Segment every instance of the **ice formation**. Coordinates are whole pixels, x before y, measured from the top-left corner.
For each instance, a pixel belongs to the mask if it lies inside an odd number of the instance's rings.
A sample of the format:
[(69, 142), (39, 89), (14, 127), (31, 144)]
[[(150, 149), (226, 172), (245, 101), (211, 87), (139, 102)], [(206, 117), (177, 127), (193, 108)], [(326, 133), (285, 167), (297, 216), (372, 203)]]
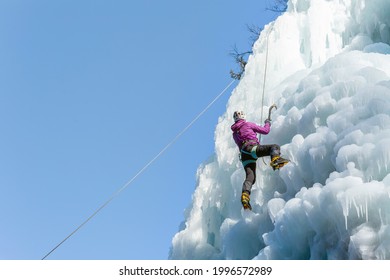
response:
[[(200, 166), (197, 172), (197, 183), (192, 202), (185, 213), (185, 220), (172, 241), (169, 259), (390, 259), (390, 29), (390, 0), (290, 0), (286, 12), (265, 27), (254, 47), (243, 77), (232, 93), (224, 115), (220, 117), (215, 133), (215, 156)], [(230, 130), (233, 111), (244, 110), (249, 121), (260, 123), (264, 120), (268, 107), (274, 103), (279, 107), (273, 114), (273, 122), (270, 134), (261, 138), (262, 143), (276, 143), (282, 146), (282, 154), (293, 161), (277, 172), (268, 166), (269, 159), (258, 160), (257, 180), (252, 190), (251, 199), (254, 212), (243, 212), (240, 198), (244, 174)], [(261, 99), (265, 69), (267, 74), (264, 104)], [(268, 46), (268, 63), (265, 67), (267, 42)]]

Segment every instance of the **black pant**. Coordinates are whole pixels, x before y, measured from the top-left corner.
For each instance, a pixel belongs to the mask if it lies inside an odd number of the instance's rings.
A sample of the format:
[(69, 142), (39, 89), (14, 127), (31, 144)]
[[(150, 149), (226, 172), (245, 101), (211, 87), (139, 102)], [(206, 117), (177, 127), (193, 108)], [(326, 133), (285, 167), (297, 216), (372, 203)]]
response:
[[(257, 158), (267, 156), (271, 156), (271, 160), (275, 156), (280, 156), (280, 146), (276, 144), (271, 145), (248, 145), (242, 149), (247, 153), (241, 152), (241, 159), (243, 163), (246, 161), (253, 161), (244, 165), (244, 169), (246, 174), (246, 178), (243, 184), (242, 191), (246, 191), (250, 194), (252, 187), (256, 180), (256, 160)], [(250, 154), (246, 154), (251, 153), (252, 149), (256, 146), (256, 158), (255, 158)]]

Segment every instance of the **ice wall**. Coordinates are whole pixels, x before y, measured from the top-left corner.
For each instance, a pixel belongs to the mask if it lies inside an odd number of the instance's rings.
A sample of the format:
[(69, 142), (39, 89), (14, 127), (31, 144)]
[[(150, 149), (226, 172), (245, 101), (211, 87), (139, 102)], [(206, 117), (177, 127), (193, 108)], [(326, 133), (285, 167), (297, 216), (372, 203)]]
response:
[[(290, 0), (287, 12), (265, 27), (249, 59), (244, 76), (232, 93), (225, 114), (220, 117), (215, 133), (215, 155), (197, 170), (197, 185), (191, 205), (186, 210), (184, 222), (173, 239), (169, 258), (176, 259), (390, 259), (390, 119), (390, 0)], [(293, 161), (275, 173), (268, 165), (270, 159), (258, 160), (257, 180), (251, 194), (253, 212), (245, 212), (241, 209), (240, 196), (244, 174), (230, 130), (233, 112), (237, 110), (245, 110), (248, 120), (259, 123), (265, 119), (268, 108), (273, 102), (277, 105), (270, 134), (261, 138), (263, 144), (276, 143), (282, 146), (282, 154)], [(264, 105), (261, 97), (264, 85), (265, 91)], [(267, 77), (265, 86), (263, 82), (265, 69)], [(268, 63), (265, 65), (268, 44)]]

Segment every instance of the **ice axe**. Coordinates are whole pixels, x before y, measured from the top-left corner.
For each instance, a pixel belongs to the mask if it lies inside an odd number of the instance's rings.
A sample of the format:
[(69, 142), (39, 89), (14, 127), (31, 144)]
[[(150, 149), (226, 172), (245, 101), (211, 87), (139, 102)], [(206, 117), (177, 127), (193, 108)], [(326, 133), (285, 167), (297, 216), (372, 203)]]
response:
[[(277, 108), (276, 104), (274, 104), (270, 106), (269, 110), (268, 119), (265, 121), (269, 120), (270, 123), (271, 120), (271, 113), (273, 108), (277, 109)], [(265, 157), (262, 157), (263, 163), (266, 164), (264, 158)], [(259, 136), (259, 140), (260, 142), (261, 135), (260, 133)]]
[(277, 109), (277, 106), (275, 104), (271, 105), (271, 107), (269, 109), (269, 111), (268, 120), (271, 121), (271, 113), (273, 108)]

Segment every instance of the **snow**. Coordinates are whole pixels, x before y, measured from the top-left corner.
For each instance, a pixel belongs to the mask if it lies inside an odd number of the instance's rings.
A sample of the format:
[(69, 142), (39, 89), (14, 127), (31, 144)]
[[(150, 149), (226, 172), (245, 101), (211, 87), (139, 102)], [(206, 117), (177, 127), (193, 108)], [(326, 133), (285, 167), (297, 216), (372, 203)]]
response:
[[(185, 220), (173, 238), (169, 259), (390, 259), (390, 29), (390, 2), (386, 0), (290, 0), (288, 10), (275, 21), (267, 25), (253, 48), (253, 54), (249, 59), (244, 76), (232, 93), (223, 116), (219, 118), (215, 133), (215, 154), (211, 159), (200, 166), (197, 172), (197, 183), (192, 202), (185, 213)], [(259, 123), (266, 118), (265, 114), (274, 102), (278, 108), (272, 115), (273, 121), (270, 134), (261, 138), (263, 144), (276, 143), (281, 145), (283, 155), (293, 161), (278, 171), (273, 171), (268, 165), (269, 159), (258, 160), (257, 180), (251, 194), (252, 212), (242, 210), (240, 199), (242, 185), (245, 175), (238, 157), (238, 150), (232, 139), (230, 127), (234, 110), (245, 110), (248, 120)], [(263, 80), (268, 39), (268, 58), (266, 88), (263, 112), (261, 116)]]

